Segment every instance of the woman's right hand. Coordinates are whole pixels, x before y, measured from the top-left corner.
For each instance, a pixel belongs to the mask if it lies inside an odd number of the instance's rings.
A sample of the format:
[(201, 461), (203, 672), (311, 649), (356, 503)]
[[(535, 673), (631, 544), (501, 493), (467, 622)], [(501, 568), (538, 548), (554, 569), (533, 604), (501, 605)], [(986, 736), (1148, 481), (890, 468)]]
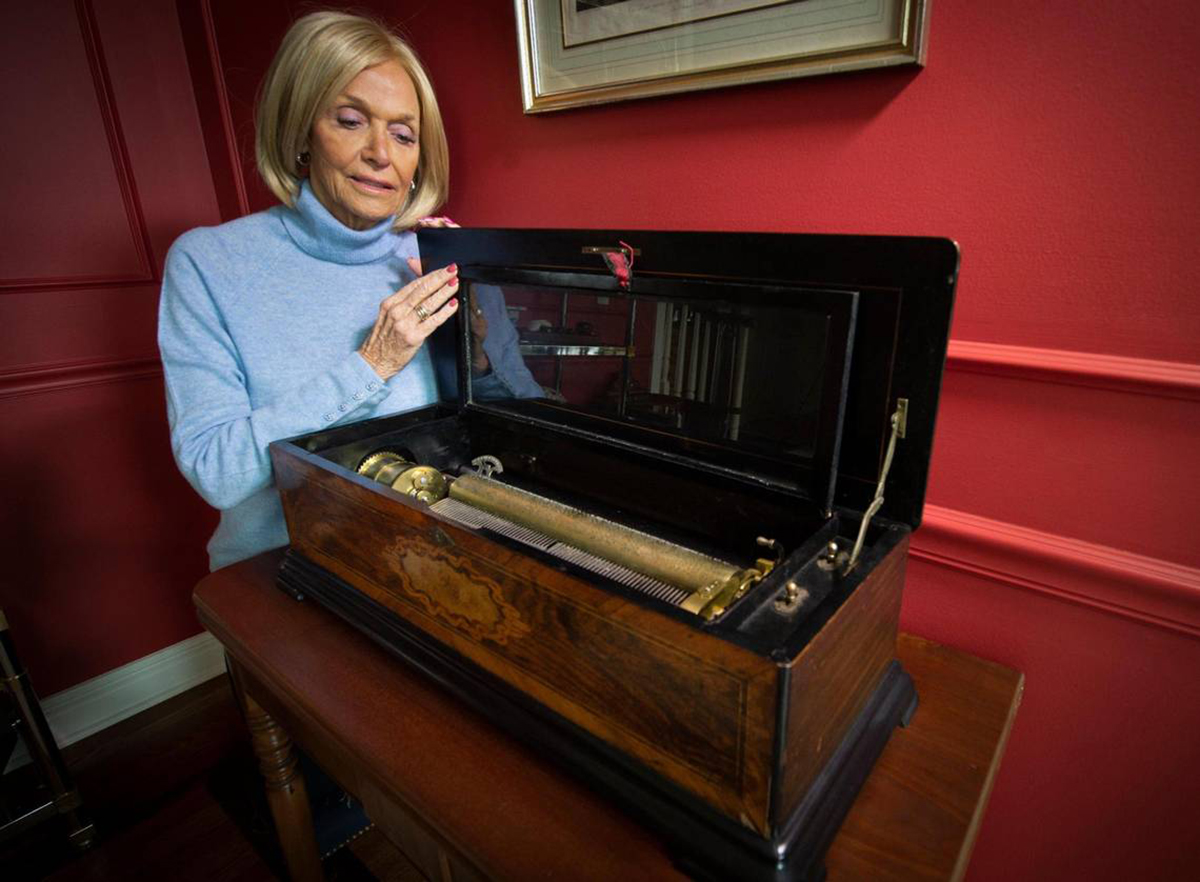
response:
[(368, 364), (385, 382), (400, 371), (416, 354), (427, 337), (456, 312), (458, 300), (452, 297), (458, 289), (457, 266), (453, 264), (422, 276), (420, 261), (410, 257), (408, 264), (418, 278), (382, 301), (376, 323), (358, 352)]

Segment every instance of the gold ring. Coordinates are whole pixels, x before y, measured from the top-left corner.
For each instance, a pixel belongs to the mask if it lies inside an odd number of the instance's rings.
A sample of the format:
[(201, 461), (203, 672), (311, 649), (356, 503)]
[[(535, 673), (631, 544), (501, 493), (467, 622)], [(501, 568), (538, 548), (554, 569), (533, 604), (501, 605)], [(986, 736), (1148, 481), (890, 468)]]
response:
[(425, 321), (430, 316), (423, 304), (418, 304), (415, 308), (415, 312), (418, 317), (419, 321)]

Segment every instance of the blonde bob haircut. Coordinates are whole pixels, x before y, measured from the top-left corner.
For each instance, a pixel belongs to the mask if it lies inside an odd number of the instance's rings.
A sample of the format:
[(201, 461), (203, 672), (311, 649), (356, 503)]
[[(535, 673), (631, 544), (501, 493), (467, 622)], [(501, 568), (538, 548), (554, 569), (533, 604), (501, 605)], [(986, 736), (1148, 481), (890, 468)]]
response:
[(418, 137), (420, 155), (414, 179), (416, 184), (395, 220), (394, 229), (410, 229), (418, 219), (431, 215), (447, 200), (449, 184), (449, 157), (443, 123), (431, 83), (415, 52), (398, 36), (378, 22), (357, 15), (335, 12), (317, 12), (298, 19), (287, 32), (261, 86), (256, 111), (256, 156), (259, 172), (269, 189), (285, 204), (294, 208), (301, 181), (299, 154), (307, 152), (312, 128), (319, 112), (330, 104), (360, 72), (370, 67), (396, 59), (414, 83), (420, 106)]

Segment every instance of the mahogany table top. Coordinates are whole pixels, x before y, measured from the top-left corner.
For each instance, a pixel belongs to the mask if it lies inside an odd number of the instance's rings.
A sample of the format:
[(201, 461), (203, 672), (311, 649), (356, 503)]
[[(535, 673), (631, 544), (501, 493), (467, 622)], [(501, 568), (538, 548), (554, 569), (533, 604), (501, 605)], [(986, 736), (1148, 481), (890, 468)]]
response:
[[(314, 754), (352, 792), (369, 791), (368, 810), (384, 795), (485, 876), (504, 879), (680, 879), (663, 845), (650, 833), (556, 765), (532, 751), (314, 602), (296, 602), (274, 586), (281, 554), (274, 551), (214, 573), (197, 585), (194, 598), (203, 625), (217, 637), (253, 685), (248, 686), (302, 748)], [(905, 633), (899, 639), (897, 654), (916, 684), (921, 703), (911, 725), (894, 733), (827, 854), (828, 879), (957, 879), (963, 875), (1021, 695), (1023, 674)]]

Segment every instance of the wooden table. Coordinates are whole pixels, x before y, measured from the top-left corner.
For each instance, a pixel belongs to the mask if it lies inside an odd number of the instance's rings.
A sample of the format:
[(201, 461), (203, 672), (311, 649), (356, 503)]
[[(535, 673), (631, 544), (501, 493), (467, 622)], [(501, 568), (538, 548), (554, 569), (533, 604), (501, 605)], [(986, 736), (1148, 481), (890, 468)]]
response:
[[(202, 624), (224, 644), (239, 683), (289, 869), (296, 881), (322, 878), (303, 783), (295, 768), (293, 740), (361, 801), (375, 824), (431, 879), (681, 880), (662, 843), (566, 772), (534, 753), (322, 608), (293, 600), (274, 586), (280, 553), (269, 553), (210, 575), (198, 585), (194, 597)], [(897, 654), (916, 682), (921, 704), (910, 727), (895, 732), (826, 856), (830, 882), (854, 879), (958, 879), (963, 875), (1021, 695), (1022, 674), (910, 635), (901, 635)]]

